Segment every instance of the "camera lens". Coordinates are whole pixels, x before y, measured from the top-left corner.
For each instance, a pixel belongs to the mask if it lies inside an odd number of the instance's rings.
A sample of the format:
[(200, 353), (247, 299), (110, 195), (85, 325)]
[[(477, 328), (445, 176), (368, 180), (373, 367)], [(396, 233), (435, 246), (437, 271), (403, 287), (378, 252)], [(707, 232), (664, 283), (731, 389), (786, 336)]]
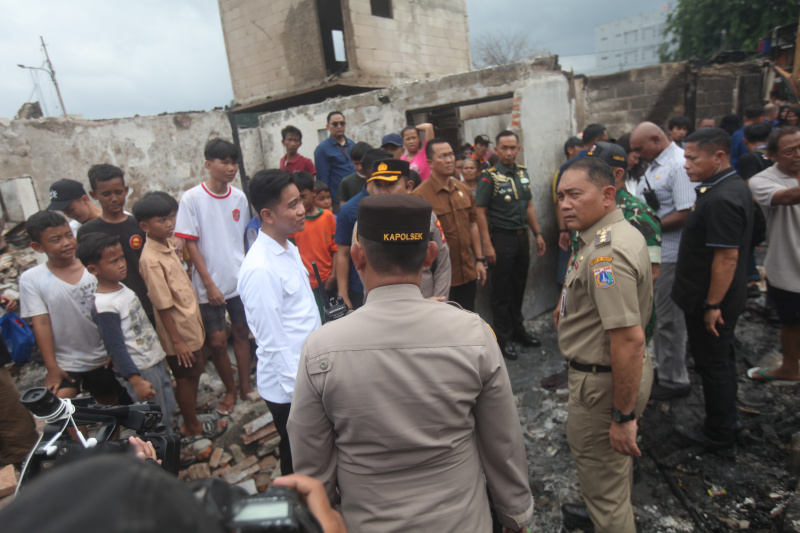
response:
[(61, 407), (62, 401), (58, 398), (48, 389), (44, 387), (38, 387), (27, 390), (22, 396), (20, 400), (27, 409), (40, 418), (44, 418), (54, 415)]

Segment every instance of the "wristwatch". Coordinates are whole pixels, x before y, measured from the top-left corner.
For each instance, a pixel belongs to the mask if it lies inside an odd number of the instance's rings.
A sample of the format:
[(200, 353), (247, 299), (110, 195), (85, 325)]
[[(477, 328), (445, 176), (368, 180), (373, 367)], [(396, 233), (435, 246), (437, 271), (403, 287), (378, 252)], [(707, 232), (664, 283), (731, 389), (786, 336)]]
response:
[(615, 408), (612, 408), (612, 421), (619, 423), (625, 423), (634, 420), (636, 417), (634, 411), (629, 414), (625, 415), (619, 410)]
[(481, 262), (485, 264), (486, 264), (486, 258), (484, 257), (478, 257), (480, 258), (476, 258), (476, 262)]
[(703, 310), (705, 311), (712, 310), (719, 310), (720, 308), (720, 304), (715, 304), (713, 305), (708, 302), (708, 300), (704, 300), (703, 306)]
[(534, 236), (538, 236), (542, 234), (542, 232), (540, 231), (535, 231), (533, 232)]

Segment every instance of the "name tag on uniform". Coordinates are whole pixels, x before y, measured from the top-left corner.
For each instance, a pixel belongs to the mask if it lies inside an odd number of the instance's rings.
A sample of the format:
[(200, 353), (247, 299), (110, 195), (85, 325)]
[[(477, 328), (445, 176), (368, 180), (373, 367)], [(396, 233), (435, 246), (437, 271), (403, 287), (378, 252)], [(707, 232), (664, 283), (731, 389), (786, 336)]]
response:
[(562, 289), (562, 292), (560, 304), (560, 315), (561, 317), (565, 316), (566, 298), (566, 289)]

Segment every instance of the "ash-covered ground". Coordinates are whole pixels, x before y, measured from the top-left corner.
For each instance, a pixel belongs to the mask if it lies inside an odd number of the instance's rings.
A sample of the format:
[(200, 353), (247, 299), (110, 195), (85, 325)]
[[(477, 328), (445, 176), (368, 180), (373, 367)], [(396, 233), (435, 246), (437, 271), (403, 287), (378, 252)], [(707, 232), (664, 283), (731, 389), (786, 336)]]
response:
[[(799, 499), (795, 494), (799, 476), (788, 469), (792, 454), (792, 436), (800, 430), (800, 398), (796, 384), (769, 384), (752, 382), (744, 373), (752, 366), (773, 366), (780, 361), (779, 327), (766, 319), (762, 312), (765, 296), (748, 300), (749, 307), (738, 323), (736, 331), (739, 378), (738, 410), (744, 429), (735, 450), (712, 453), (688, 442), (672, 430), (675, 424), (689, 425), (701, 423), (704, 416), (702, 387), (689, 359), (693, 391), (688, 398), (662, 403), (649, 403), (640, 425), (643, 456), (640, 461), (640, 480), (634, 485), (633, 502), (638, 530), (642, 533), (690, 532), (747, 530), (757, 532), (800, 531)], [(519, 361), (507, 361), (525, 438), (536, 508), (534, 530), (554, 533), (561, 530), (560, 504), (580, 501), (578, 481), (566, 439), (567, 388), (552, 391), (541, 387), (541, 380), (565, 368), (557, 343), (557, 335), (549, 313), (529, 322), (529, 329), (542, 340), (542, 347), (522, 349)]]

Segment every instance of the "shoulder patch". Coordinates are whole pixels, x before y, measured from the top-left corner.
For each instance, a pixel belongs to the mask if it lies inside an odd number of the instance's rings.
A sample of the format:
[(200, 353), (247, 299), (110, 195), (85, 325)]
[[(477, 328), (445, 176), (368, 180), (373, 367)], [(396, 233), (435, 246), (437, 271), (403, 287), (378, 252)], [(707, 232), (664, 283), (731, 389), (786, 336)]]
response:
[(593, 266), (598, 263), (601, 262), (612, 262), (614, 258), (606, 256), (602, 256), (596, 258), (591, 261), (590, 260), (589, 266)]
[(491, 167), (487, 169), (483, 172), (493, 172), (497, 171), (496, 167)]
[(596, 235), (595, 242), (595, 247), (604, 246), (602, 245), (610, 244), (612, 240), (612, 233), (610, 227), (606, 227), (598, 230)]
[(599, 268), (593, 270), (596, 286), (599, 288), (607, 288), (612, 286), (615, 282), (612, 266), (607, 266)]

